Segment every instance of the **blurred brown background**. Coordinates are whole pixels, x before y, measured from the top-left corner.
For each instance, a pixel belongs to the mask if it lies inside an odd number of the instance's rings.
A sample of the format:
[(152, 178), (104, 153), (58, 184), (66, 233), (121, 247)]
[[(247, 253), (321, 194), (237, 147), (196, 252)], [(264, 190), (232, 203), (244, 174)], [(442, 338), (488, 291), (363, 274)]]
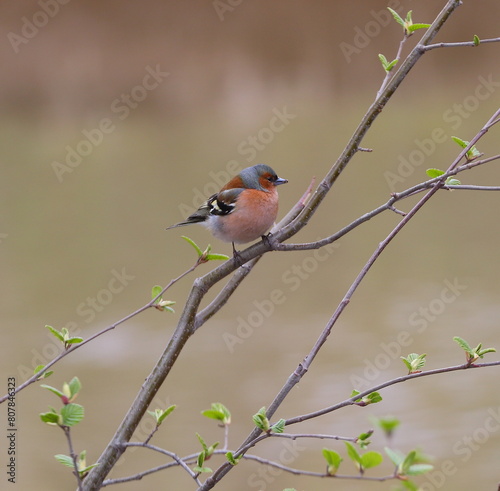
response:
[[(386, 2), (88, 1), (7, 1), (1, 3), (0, 162), (2, 170), (0, 232), (2, 347), (0, 362), (4, 394), (9, 376), (22, 383), (37, 364), (47, 362), (58, 351), (43, 325), (66, 326), (87, 337), (146, 303), (153, 285), (163, 285), (193, 264), (193, 253), (179, 237), (185, 233), (202, 245), (210, 242), (216, 252), (230, 253), (230, 245), (218, 242), (200, 227), (165, 232), (165, 227), (181, 219), (207, 193), (212, 193), (233, 170), (264, 161), (291, 182), (280, 189), (282, 215), (296, 202), (314, 174), (320, 179), (332, 165), (377, 92), (384, 76), (377, 54), (394, 57), (402, 32), (386, 12)], [(287, 418), (316, 410), (346, 398), (356, 384), (374, 384), (405, 373), (399, 355), (427, 352), (429, 369), (463, 362), (463, 355), (451, 338), (458, 334), (474, 344), (499, 347), (498, 193), (442, 192), (397, 237), (370, 273), (310, 371), (276, 416)], [(224, 402), (234, 414), (229, 445), (235, 448), (251, 429), (251, 415), (270, 401), (310, 348), (362, 265), (400, 217), (384, 215), (361, 227), (320, 258), (311, 252), (267, 255), (224, 309), (191, 339), (155, 402), (179, 406), (151, 442), (182, 455), (198, 450), (196, 430), (209, 442), (223, 439), (222, 431), (199, 415), (215, 401)], [(499, 44), (431, 51), (422, 58), (362, 143), (374, 153), (357, 155), (299, 240), (312, 240), (330, 234), (388, 199), (389, 194), (424, 180), (426, 167), (446, 168), (459, 151), (449, 136), (471, 139), (500, 104)], [(417, 480), (427, 489), (493, 489), (498, 483), (499, 403), (495, 368), (424, 379), (383, 391), (383, 403), (363, 409), (349, 408), (289, 430), (354, 435), (373, 426), (368, 417), (392, 414), (403, 421), (390, 446), (405, 451), (418, 447), (435, 457), (435, 473)], [(178, 301), (175, 315), (146, 312), (63, 360), (47, 383), (58, 387), (77, 374), (84, 386), (78, 401), (86, 407), (86, 419), (73, 430), (76, 450), (87, 449), (89, 463), (97, 459), (168, 341), (195, 274), (173, 287), (167, 297)], [(18, 395), (17, 489), (74, 489), (74, 479), (52, 456), (68, 452), (62, 431), (41, 424), (38, 414), (59, 403), (51, 393), (33, 385)], [(317, 480), (272, 472), (246, 461), (238, 466), (217, 489), (391, 489), (391, 485)], [(500, 5), (497, 0), (464, 1), (435, 41), (462, 41), (499, 36)], [(342, 444), (302, 440), (295, 449), (273, 440), (254, 452), (293, 467), (323, 471), (322, 448), (326, 446), (346, 455)], [(193, 483), (178, 469), (124, 485), (120, 489), (194, 489)], [(159, 456), (139, 450), (127, 454), (112, 476), (124, 476), (164, 462)], [(414, 22), (431, 22), (445, 2), (392, 1), (389, 5), (404, 14), (412, 8)], [(500, 173), (496, 163), (461, 176), (463, 183), (499, 185)], [(487, 156), (499, 153), (497, 127), (478, 146)], [(387, 440), (375, 433), (371, 449), (381, 451)], [(396, 343), (400, 332), (408, 332), (412, 341), (403, 347)], [(387, 463), (368, 475), (390, 474), (391, 466)], [(281, 304), (271, 302), (273, 289), (281, 291)], [(200, 276), (216, 265), (208, 263), (194, 273)], [(353, 465), (345, 461), (342, 474), (354, 472)], [(6, 405), (1, 406), (0, 417), (5, 427)], [(151, 430), (144, 421), (139, 438)], [(1, 450), (2, 469), (7, 461), (6, 450)], [(416, 42), (410, 38), (404, 53)]]

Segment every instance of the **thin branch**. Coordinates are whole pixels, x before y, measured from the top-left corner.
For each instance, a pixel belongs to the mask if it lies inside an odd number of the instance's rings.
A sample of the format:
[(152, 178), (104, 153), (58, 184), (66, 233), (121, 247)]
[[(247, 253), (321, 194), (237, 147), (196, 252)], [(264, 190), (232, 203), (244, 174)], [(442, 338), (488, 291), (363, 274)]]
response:
[(399, 377), (390, 380), (374, 386), (350, 398), (328, 407), (306, 414), (285, 420), (285, 425), (288, 426), (321, 416), (347, 406), (354, 405), (355, 401), (372, 393), (383, 389), (406, 381), (437, 374), (446, 373), (470, 369), (500, 366), (500, 361), (475, 364), (470, 365), (466, 363), (459, 365), (435, 369), (414, 373)]
[(379, 477), (366, 476), (361, 474), (353, 475), (341, 475), (339, 474), (331, 475), (324, 473), (320, 473), (292, 468), (276, 462), (253, 455), (244, 455), (249, 460), (253, 460), (265, 465), (273, 467), (295, 475), (299, 475), (323, 478), (359, 480), (372, 481), (377, 481), (381, 482), (398, 478), (395, 474)]
[(160, 453), (169, 457), (173, 459), (175, 463), (184, 469), (193, 479), (197, 480), (197, 473), (191, 470), (187, 464), (186, 464), (185, 460), (189, 460), (189, 457), (183, 459), (178, 456), (174, 453), (154, 445), (144, 443), (140, 442), (126, 442), (123, 446), (130, 447), (140, 447), (148, 449)]
[(457, 190), (464, 190), (485, 191), (500, 191), (500, 186), (491, 186), (469, 185), (447, 185), (443, 187), (445, 188), (443, 189)]
[(269, 437), (280, 438), (284, 438), (293, 440), (306, 438), (319, 439), (330, 439), (340, 441), (346, 441), (356, 443), (359, 439), (356, 437), (344, 437), (336, 435), (324, 434), (296, 433), (298, 434), (288, 433), (276, 433), (272, 432), (267, 434)]
[(474, 41), (461, 42), (447, 43), (438, 43), (425, 46), (423, 48), (424, 51), (427, 51), (438, 48), (442, 48), (465, 47), (475, 47), (479, 46), (479, 44), (483, 44), (500, 42), (500, 37), (498, 38), (480, 39), (478, 44), (475, 44)]
[[(155, 298), (142, 307), (103, 329), (77, 344), (72, 344), (70, 348), (63, 351), (57, 356), (49, 362), (39, 371), (15, 389), (15, 393), (17, 393), (33, 383), (41, 380), (41, 377), (46, 371), (65, 357), (100, 336), (110, 331), (146, 310), (154, 306), (155, 301), (159, 298), (171, 287), (180, 280), (190, 273), (200, 265), (199, 260), (195, 264), (176, 278), (170, 281)], [(0, 398), (0, 404), (7, 400), (10, 394), (6, 394)]]
[[(389, 82), (393, 73), (392, 68), (390, 71), (386, 71), (386, 74), (381, 86), (377, 93), (377, 98), (379, 98), (381, 94), (385, 89)], [(404, 45), (409, 36), (405, 33), (403, 38), (400, 42), (398, 50), (396, 56), (395, 61), (396, 59), (398, 64), (399, 63)]]
[(83, 491), (83, 485), (78, 466), (78, 457), (75, 452), (73, 446), (70, 431), (70, 427), (66, 426), (60, 426), (64, 433), (66, 437), (68, 444), (70, 455), (73, 461), (74, 470), (73, 473), (76, 477), (79, 491)]
[[(174, 454), (178, 458), (173, 461), (129, 476), (118, 478), (108, 479), (103, 482), (101, 486), (103, 487), (111, 485), (139, 480), (148, 475), (170, 468), (182, 465), (181, 462), (187, 465), (196, 463), (196, 459), (199, 453), (200, 452), (180, 458)], [(140, 442), (128, 442), (124, 445), (128, 447), (144, 447), (157, 452), (167, 455), (173, 458), (165, 449), (150, 445), (145, 447), (145, 444)], [(214, 453), (226, 453), (223, 451), (219, 450), (215, 450)], [(196, 476), (188, 467), (190, 475)], [(197, 476), (193, 478), (198, 482)]]
[[(334, 242), (338, 240), (352, 230), (383, 212), (389, 210), (393, 211), (403, 216), (407, 216), (405, 212), (395, 209), (393, 205), (397, 202), (429, 189), (442, 180), (478, 166), (500, 159), (500, 155), (496, 155), (491, 157), (480, 160), (469, 162), (446, 172), (441, 176), (428, 180), (413, 186), (399, 193), (393, 193), (390, 199), (385, 203), (358, 218), (337, 232), (329, 236), (319, 240), (307, 243), (277, 243), (273, 244), (276, 250), (281, 251), (292, 251), (318, 249)], [(458, 186), (444, 185), (443, 189), (465, 189), (464, 185)], [(478, 190), (493, 190), (493, 189), (482, 187), (478, 187)]]

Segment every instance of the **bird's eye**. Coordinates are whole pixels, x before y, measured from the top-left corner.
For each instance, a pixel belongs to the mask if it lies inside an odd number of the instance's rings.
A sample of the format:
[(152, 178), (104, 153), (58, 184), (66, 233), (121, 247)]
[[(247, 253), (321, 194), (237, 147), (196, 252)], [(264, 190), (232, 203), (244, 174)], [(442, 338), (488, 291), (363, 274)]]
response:
[(276, 177), (274, 176), (270, 176), (266, 179), (270, 182), (274, 182), (276, 179)]

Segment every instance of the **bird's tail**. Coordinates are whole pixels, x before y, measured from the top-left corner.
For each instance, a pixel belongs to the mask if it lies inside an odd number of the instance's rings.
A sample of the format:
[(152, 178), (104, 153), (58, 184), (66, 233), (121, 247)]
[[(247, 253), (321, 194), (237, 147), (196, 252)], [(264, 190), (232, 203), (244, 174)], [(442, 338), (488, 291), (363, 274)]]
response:
[(186, 220), (173, 225), (166, 228), (166, 230), (178, 227), (197, 223), (201, 223), (207, 220), (209, 215), (207, 207), (200, 207), (196, 212), (189, 216)]

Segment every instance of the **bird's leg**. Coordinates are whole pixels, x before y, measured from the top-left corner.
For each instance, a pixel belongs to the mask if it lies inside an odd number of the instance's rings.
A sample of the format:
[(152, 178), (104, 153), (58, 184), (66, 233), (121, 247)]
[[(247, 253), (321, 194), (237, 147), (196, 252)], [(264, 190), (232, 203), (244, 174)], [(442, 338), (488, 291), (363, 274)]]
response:
[(241, 266), (243, 265), (243, 262), (241, 258), (240, 252), (236, 250), (234, 243), (233, 241), (232, 243), (233, 253), (233, 257), (237, 263)]

